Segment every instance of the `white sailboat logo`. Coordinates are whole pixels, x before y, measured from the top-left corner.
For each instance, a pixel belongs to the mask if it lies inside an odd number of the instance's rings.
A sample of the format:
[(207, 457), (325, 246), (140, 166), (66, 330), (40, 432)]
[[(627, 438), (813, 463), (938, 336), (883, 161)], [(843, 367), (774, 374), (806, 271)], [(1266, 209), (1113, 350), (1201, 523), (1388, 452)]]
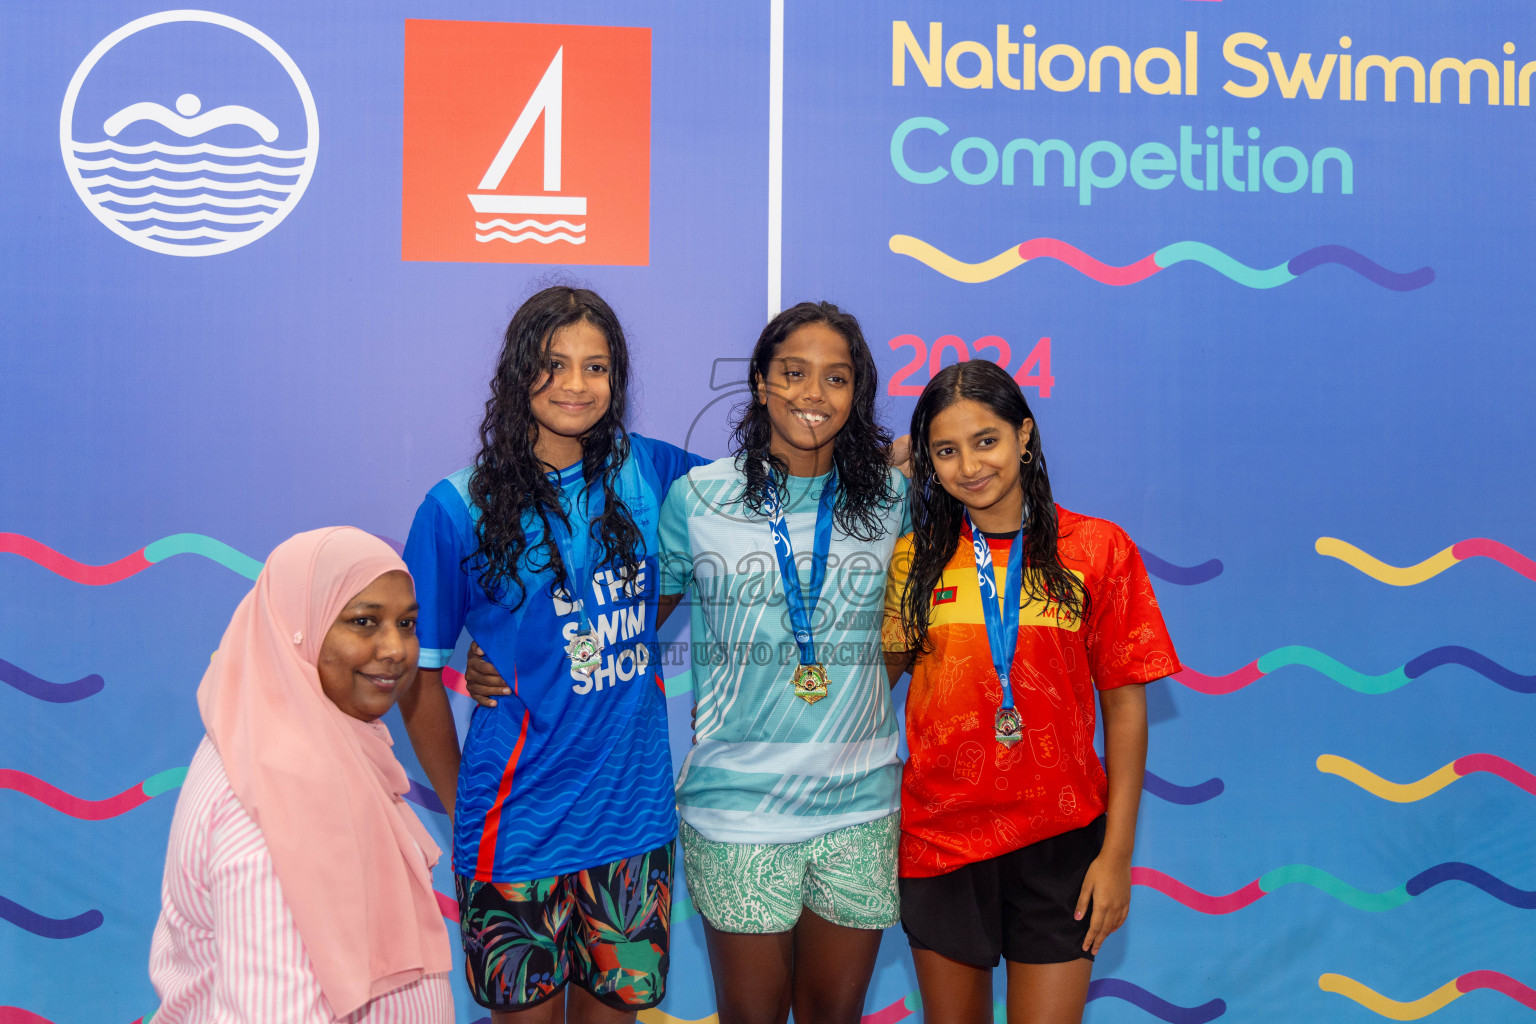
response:
[[(501, 241), (514, 244), (532, 240), (544, 245), (558, 240), (580, 245), (586, 241), (587, 197), (560, 195), (561, 183), (563, 72), (563, 47), (558, 50), (477, 186), (482, 191), (467, 194), (476, 215), (491, 215), (489, 219), (475, 218), (475, 241), (482, 243)], [(542, 113), (544, 129), (543, 195), (485, 194), (498, 187)], [(521, 219), (508, 220), (503, 215)], [(567, 218), (581, 218), (580, 223)]]
[[(275, 42), (251, 26), (222, 14), (198, 11), (172, 11), (148, 16), (127, 24), (101, 41), (77, 70), (67, 92), (59, 129), (64, 160), (77, 193), (96, 218), (120, 236), (150, 251), (183, 256), (213, 255), (239, 248), (266, 234), (290, 212), (308, 186), (319, 147), (314, 99), (296, 65)], [(274, 146), (284, 136), (278, 125), (257, 109), (233, 102), (205, 110), (202, 98), (189, 92), (176, 97), (173, 109), (154, 99), (135, 99), (96, 125), (74, 125), (75, 106), (82, 86), (100, 58), (129, 35), (157, 26), (180, 21), (206, 22), (236, 31), (261, 45), (281, 64), (298, 91), (306, 116), (303, 146)], [(126, 145), (117, 140), (129, 129), (148, 142)], [(215, 131), (226, 145), (197, 140)]]

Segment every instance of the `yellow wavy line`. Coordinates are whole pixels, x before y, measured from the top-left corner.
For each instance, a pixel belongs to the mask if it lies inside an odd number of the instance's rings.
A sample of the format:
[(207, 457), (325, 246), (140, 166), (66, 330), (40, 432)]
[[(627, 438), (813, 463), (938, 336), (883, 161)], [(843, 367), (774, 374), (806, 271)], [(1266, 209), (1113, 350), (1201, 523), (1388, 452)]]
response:
[(1321, 537), (1315, 542), (1315, 549), (1320, 555), (1336, 558), (1379, 581), (1396, 586), (1408, 586), (1420, 584), (1461, 561), (1454, 556), (1450, 547), (1415, 565), (1404, 567), (1393, 566), (1379, 560), (1355, 546), (1337, 538)]
[(1416, 1020), (1437, 1012), (1463, 994), (1457, 987), (1457, 981), (1453, 979), (1427, 995), (1410, 1002), (1400, 1002), (1383, 996), (1358, 981), (1339, 974), (1325, 973), (1318, 980), (1319, 987), (1324, 991), (1340, 994), (1385, 1017), (1395, 1020)]
[(714, 1014), (695, 1020), (689, 1020), (673, 1016), (657, 1009), (640, 1010), (637, 1017), (642, 1024), (718, 1024), (718, 1015)]
[(1336, 755), (1324, 754), (1317, 758), (1316, 765), (1319, 771), (1340, 776), (1382, 799), (1402, 803), (1418, 801), (1435, 793), (1462, 777), (1455, 769), (1453, 762), (1414, 782), (1397, 783), (1384, 779), (1352, 761)]
[(897, 234), (890, 238), (889, 247), (892, 252), (911, 257), (949, 278), (965, 283), (983, 283), (994, 279), (1028, 262), (1018, 254), (1016, 246), (980, 263), (965, 263), (947, 254), (928, 243), (912, 236)]

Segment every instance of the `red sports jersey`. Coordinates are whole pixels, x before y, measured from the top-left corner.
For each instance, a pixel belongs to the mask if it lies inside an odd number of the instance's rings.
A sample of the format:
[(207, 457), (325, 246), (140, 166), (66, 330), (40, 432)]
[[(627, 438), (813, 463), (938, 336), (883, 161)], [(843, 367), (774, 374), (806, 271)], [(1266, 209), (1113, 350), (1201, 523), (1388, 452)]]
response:
[[(1087, 626), (1023, 595), (1019, 636), (1010, 674), (1015, 703), (1024, 723), (1024, 738), (1010, 749), (994, 739), (994, 718), (1003, 698), (991, 658), (969, 531), (965, 528), (929, 602), (929, 636), (934, 649), (914, 663), (905, 713), (909, 756), (902, 776), (900, 874), (907, 878), (939, 875), (1086, 825), (1105, 811), (1107, 780), (1093, 746), (1096, 717), (1094, 690), (1149, 682), (1181, 670), (1138, 550), (1122, 529), (1108, 521), (1081, 516), (1058, 507), (1060, 561), (1086, 584), (1091, 598)], [(899, 605), (911, 562), (911, 535), (898, 542), (888, 579), (883, 641), (886, 650), (906, 650)], [(1007, 540), (990, 540), (1002, 594), (1008, 554)]]

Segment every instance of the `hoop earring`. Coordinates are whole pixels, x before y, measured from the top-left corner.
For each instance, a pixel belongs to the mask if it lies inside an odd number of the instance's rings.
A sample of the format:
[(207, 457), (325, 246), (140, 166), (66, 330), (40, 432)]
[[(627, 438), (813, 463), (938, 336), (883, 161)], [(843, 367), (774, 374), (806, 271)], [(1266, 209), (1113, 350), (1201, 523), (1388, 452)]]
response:
[(1021, 456), (1021, 464), (1028, 465), (1033, 461), (1032, 453), (1026, 448)]

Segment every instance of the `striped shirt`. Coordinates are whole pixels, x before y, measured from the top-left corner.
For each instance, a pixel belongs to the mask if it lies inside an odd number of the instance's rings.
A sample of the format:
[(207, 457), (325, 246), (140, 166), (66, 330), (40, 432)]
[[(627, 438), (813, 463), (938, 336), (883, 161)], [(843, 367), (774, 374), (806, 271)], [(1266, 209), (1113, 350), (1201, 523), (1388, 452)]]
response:
[[(887, 816), (898, 809), (900, 769), (897, 728), (880, 647), (880, 619), (887, 568), (896, 540), (905, 531), (906, 479), (893, 469), (889, 480), (900, 499), (883, 511), (883, 532), (871, 541), (858, 540), (833, 527), (824, 586), (813, 619), (817, 654), (829, 677), (829, 696), (811, 705), (794, 695), (791, 680), (800, 658), (786, 610), (784, 589), (768, 520), (740, 505), (746, 478), (729, 457), (693, 470), (671, 488), (661, 514), (662, 594), (679, 594), (691, 588), (691, 663), (697, 704), (696, 737), (676, 785), (680, 817), (710, 841), (738, 843), (793, 843)], [(819, 500), (828, 476), (788, 478), (782, 501), (803, 587), (808, 585)]]
[[(260, 828), (240, 804), (210, 739), (204, 737), (188, 772), (175, 810), (162, 889), (162, 912), (153, 935), (149, 974), (162, 1003), (153, 1016), (157, 1024), (335, 1024), (284, 896)], [(344, 1019), (344, 1024), (449, 1024), (455, 1015), (447, 973), (430, 975), (377, 998)]]

